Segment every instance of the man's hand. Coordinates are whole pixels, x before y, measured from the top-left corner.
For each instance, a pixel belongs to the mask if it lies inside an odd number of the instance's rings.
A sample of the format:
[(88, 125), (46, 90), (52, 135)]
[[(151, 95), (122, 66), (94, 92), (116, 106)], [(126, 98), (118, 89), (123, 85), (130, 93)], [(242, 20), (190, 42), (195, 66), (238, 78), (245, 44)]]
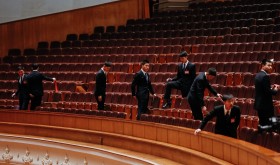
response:
[(167, 78), (166, 80), (167, 82), (172, 81), (172, 78)]
[(217, 96), (220, 98), (222, 98), (223, 97), (221, 93), (220, 95), (218, 92)]
[(194, 133), (194, 135), (197, 135), (200, 131), (201, 133), (201, 129), (196, 129)]
[(207, 110), (206, 106), (203, 106), (202, 109), (202, 111), (207, 111)]
[(155, 97), (158, 95), (154, 94), (152, 95)]
[(33, 98), (34, 98), (34, 95), (33, 94), (29, 94), (30, 97)]
[(274, 90), (278, 90), (279, 89), (279, 85), (277, 84), (273, 84), (272, 90), (273, 89)]
[(56, 82), (56, 78), (52, 78), (54, 83), (55, 80)]
[(98, 96), (98, 101), (102, 101), (102, 96)]
[(17, 93), (14, 93), (10, 96), (14, 98), (16, 94)]

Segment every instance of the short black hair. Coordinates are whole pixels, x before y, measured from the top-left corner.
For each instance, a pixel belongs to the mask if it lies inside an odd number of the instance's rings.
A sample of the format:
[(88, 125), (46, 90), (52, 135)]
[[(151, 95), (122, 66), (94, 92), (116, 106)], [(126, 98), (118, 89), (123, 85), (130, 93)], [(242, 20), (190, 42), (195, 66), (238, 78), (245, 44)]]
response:
[(231, 94), (224, 94), (222, 97), (223, 102), (224, 101), (229, 100), (235, 97)]
[(261, 62), (262, 65), (266, 65), (266, 63), (273, 63), (274, 59), (263, 59)]
[(150, 62), (148, 60), (144, 60), (141, 62), (141, 66), (145, 65), (146, 64)]
[(215, 68), (209, 68), (207, 72), (209, 75), (216, 76), (217, 74), (217, 72)]
[(32, 66), (32, 70), (37, 70), (39, 67), (40, 66), (36, 63), (33, 63)]
[(24, 67), (20, 65), (21, 66), (18, 66), (17, 70), (20, 71), (20, 70), (24, 70)]
[(188, 55), (188, 53), (186, 51), (182, 51), (179, 55), (179, 57), (187, 57)]
[(108, 61), (107, 61), (103, 64), (107, 67), (111, 67), (112, 65), (112, 63)]

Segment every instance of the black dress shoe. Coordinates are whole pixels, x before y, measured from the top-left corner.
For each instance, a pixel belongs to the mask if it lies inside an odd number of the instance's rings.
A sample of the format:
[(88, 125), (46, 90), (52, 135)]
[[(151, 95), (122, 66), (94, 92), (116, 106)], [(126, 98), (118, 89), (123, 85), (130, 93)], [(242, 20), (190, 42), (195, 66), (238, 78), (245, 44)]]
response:
[(170, 108), (171, 107), (171, 103), (169, 102), (165, 103), (162, 107), (164, 109)]

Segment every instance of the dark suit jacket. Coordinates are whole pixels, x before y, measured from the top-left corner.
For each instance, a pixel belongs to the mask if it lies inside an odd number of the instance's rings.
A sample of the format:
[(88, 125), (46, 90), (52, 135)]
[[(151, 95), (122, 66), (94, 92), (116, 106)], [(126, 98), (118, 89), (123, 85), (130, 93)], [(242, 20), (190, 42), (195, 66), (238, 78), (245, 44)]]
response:
[(37, 71), (32, 71), (31, 73), (27, 75), (26, 79), (28, 84), (29, 89), (29, 93), (30, 93), (35, 96), (43, 96), (43, 85), (42, 81), (45, 80), (49, 81), (53, 81), (53, 79), (44, 75)]
[(224, 111), (224, 105), (219, 105), (221, 106), (217, 106), (211, 111), (209, 113), (203, 120), (199, 127), (201, 129), (203, 129), (209, 120), (210, 120), (214, 117), (216, 117), (215, 132), (217, 134), (219, 134), (235, 138), (237, 137), (237, 129), (239, 125), (240, 121), (240, 116), (241, 116), (240, 112), (240, 108), (237, 106), (233, 106), (230, 113), (230, 118), (228, 119), (225, 114)]
[(201, 107), (205, 105), (203, 98), (204, 98), (204, 90), (207, 88), (210, 92), (216, 96), (217, 94), (216, 90), (212, 88), (212, 87), (207, 80), (204, 72), (201, 72), (194, 80), (194, 81), (190, 89), (190, 91), (188, 95), (188, 99), (191, 98), (193, 100), (197, 100)]
[(276, 95), (277, 94), (277, 90), (273, 90), (272, 91), (269, 77), (264, 71), (260, 71), (260, 72), (256, 74), (255, 81), (255, 99), (254, 108), (257, 110), (272, 110), (273, 116), (274, 112), (273, 101), (272, 95)]
[[(147, 97), (149, 96), (149, 92), (153, 94), (154, 94), (154, 92), (153, 88), (151, 84), (150, 78), (149, 78), (148, 78), (148, 83), (145, 76), (143, 72), (140, 69), (140, 71), (136, 73), (132, 82), (131, 88), (132, 96), (137, 96), (138, 98), (141, 97)], [(135, 91), (135, 87), (137, 86), (137, 91)], [(148, 77), (149, 77), (149, 75), (148, 73)]]
[(194, 64), (190, 62), (189, 61), (184, 71), (183, 69), (183, 65), (182, 63), (178, 65), (177, 73), (176, 77), (173, 78), (172, 81), (178, 81), (182, 83), (184, 85), (192, 86), (191, 85), (196, 76), (195, 64)]
[(106, 92), (106, 76), (103, 70), (101, 69), (97, 72), (96, 76), (96, 80), (95, 93), (94, 91), (95, 96), (104, 96)]
[(28, 86), (26, 80), (27, 75), (25, 73), (23, 76), (23, 79), (21, 83), (20, 82), (20, 78), (19, 76), (17, 80), (18, 82), (18, 87), (16, 93), (17, 96), (22, 97), (28, 98), (29, 94), (29, 91)]

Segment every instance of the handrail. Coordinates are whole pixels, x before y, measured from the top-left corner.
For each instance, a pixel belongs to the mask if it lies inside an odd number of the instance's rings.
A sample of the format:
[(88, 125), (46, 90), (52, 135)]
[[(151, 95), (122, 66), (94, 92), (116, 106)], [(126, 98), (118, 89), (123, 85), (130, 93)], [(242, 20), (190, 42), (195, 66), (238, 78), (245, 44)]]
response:
[(227, 163), (232, 164), (259, 164), (280, 164), (280, 154), (271, 150), (243, 141), (206, 132), (202, 132), (198, 137), (193, 134), (193, 129), (172, 126), (156, 123), (152, 123), (137, 121), (131, 121), (120, 119), (116, 119), (101, 117), (96, 117), (85, 115), (68, 114), (58, 113), (35, 112), (6, 110), (0, 110), (0, 131), (3, 133), (15, 133), (23, 135), (32, 135), (46, 137), (52, 137), (77, 141), (103, 144), (103, 145), (126, 149), (162, 157), (185, 164), (195, 164), (194, 162), (204, 163), (214, 160), (209, 164), (223, 164)]

